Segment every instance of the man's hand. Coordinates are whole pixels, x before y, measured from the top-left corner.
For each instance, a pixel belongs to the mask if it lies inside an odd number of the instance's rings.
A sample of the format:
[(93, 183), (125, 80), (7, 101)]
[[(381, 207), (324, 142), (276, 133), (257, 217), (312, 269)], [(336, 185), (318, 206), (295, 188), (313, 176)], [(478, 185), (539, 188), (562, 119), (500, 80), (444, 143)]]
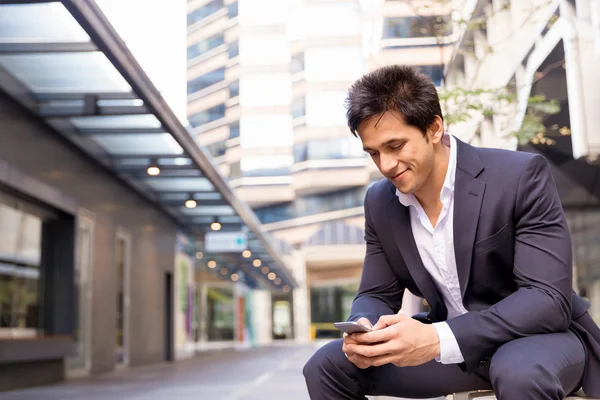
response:
[[(440, 347), (438, 334), (434, 326), (425, 324), (401, 314), (382, 316), (370, 332), (353, 334), (344, 337), (343, 351), (351, 362), (362, 369), (372, 366), (379, 366), (391, 363), (399, 367), (421, 365), (434, 359), (440, 355)], [(362, 323), (362, 319), (357, 322)]]

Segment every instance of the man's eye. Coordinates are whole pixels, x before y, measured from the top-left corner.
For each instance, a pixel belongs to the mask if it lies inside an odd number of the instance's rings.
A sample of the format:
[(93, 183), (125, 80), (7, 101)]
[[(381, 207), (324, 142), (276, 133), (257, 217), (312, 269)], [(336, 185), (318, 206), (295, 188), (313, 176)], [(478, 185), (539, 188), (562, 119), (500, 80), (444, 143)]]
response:
[(394, 150), (398, 150), (402, 148), (404, 146), (402, 145), (395, 145), (397, 146), (392, 146), (391, 149)]

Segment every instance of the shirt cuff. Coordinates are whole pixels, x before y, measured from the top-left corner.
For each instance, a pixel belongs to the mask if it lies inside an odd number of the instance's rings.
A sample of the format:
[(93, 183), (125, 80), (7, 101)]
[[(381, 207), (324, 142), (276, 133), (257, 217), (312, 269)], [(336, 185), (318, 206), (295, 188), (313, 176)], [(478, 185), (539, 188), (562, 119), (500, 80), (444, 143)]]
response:
[(443, 364), (458, 364), (464, 362), (464, 358), (461, 352), (456, 339), (449, 325), (445, 322), (433, 323), (437, 331), (440, 343), (440, 356), (436, 357), (436, 361), (440, 362)]

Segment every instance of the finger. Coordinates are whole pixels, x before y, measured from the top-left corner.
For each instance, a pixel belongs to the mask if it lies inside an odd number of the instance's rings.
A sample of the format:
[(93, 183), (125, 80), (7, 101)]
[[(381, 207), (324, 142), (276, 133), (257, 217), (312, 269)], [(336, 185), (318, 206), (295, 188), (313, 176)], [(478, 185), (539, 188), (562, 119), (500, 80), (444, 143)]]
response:
[(394, 355), (386, 355), (378, 357), (369, 360), (371, 366), (376, 367), (382, 366), (384, 365), (399, 362), (397, 363), (401, 363), (403, 362), (398, 359), (398, 356)]
[(387, 355), (398, 350), (394, 342), (384, 342), (384, 343), (372, 345), (347, 345), (348, 354), (352, 353), (353, 354), (365, 357), (370, 359), (379, 357)]
[(396, 330), (390, 328), (386, 326), (384, 329), (373, 330), (369, 332), (351, 335), (354, 342), (365, 345), (368, 344), (370, 345), (389, 341), (397, 335)]
[(366, 369), (370, 367), (371, 367), (370, 361), (366, 358), (358, 355), (353, 354), (347, 356), (348, 360), (361, 369)]
[(405, 320), (409, 319), (409, 317), (403, 314), (394, 314), (392, 315), (387, 315), (381, 316), (376, 324), (373, 328), (373, 330), (383, 329), (384, 328), (395, 324)]

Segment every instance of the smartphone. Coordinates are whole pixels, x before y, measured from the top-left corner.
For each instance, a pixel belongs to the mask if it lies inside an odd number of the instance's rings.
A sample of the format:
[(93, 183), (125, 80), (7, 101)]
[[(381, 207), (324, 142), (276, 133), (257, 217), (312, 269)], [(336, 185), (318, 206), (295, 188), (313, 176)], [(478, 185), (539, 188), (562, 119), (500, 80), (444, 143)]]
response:
[(368, 332), (371, 329), (357, 322), (351, 321), (353, 322), (335, 322), (334, 325), (336, 328), (348, 334)]

